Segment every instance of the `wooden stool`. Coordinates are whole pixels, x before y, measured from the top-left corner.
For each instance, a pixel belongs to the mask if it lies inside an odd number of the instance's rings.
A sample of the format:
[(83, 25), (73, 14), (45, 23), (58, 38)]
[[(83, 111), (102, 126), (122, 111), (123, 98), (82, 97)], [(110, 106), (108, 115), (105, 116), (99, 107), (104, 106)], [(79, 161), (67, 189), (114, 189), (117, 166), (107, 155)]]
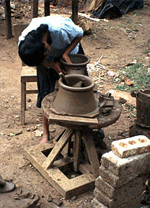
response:
[(25, 119), (26, 103), (26, 94), (31, 94), (38, 93), (38, 90), (37, 89), (33, 90), (34, 89), (30, 90), (27, 90), (27, 83), (30, 82), (37, 82), (37, 75), (36, 68), (32, 67), (24, 66), (22, 66), (21, 75), (21, 124), (24, 125), (25, 123)]
[[(37, 74), (36, 69), (35, 67), (31, 67), (27, 66), (22, 62), (21, 75), (21, 124), (24, 125), (25, 123), (25, 118), (26, 102), (26, 94), (30, 94), (37, 93), (38, 91), (37, 89), (33, 90), (27, 90), (27, 82), (37, 82)], [(19, 25), (14, 25), (13, 28), (14, 28), (14, 32), (16, 39), (16, 43), (18, 43), (18, 39), (21, 34), (21, 32), (29, 25), (27, 24), (17, 24)]]

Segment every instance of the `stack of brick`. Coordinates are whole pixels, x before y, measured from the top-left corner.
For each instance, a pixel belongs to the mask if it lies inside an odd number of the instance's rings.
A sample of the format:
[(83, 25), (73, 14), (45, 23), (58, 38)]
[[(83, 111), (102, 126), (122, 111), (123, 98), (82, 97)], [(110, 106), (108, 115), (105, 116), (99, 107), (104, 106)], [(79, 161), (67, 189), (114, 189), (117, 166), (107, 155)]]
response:
[(93, 207), (96, 208), (137, 208), (141, 207), (140, 204), (142, 196), (142, 193), (145, 188), (145, 182), (150, 172), (150, 167), (149, 163), (150, 159), (150, 154), (149, 149), (144, 147), (145, 152), (141, 154), (135, 154), (140, 151), (132, 151), (132, 154), (127, 157), (123, 158), (120, 157), (112, 151), (103, 155), (101, 159), (101, 165), (99, 169), (100, 173), (99, 177), (97, 178), (95, 183), (94, 198), (92, 202)]

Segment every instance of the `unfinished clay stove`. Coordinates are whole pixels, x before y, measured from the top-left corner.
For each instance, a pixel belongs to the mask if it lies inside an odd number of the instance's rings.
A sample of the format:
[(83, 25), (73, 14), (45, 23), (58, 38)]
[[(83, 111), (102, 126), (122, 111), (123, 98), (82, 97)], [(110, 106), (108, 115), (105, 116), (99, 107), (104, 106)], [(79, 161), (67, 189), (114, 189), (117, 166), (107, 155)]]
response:
[(69, 55), (69, 57), (72, 63), (66, 63), (65, 61), (61, 59), (60, 61), (62, 64), (67, 74), (80, 74), (84, 75), (84, 72), (86, 68), (86, 66), (90, 61), (88, 57), (84, 55), (80, 54), (76, 54), (74, 55)]
[(129, 135), (129, 136), (144, 135), (148, 137), (150, 140), (150, 90), (141, 90), (143, 91), (139, 91), (136, 96), (136, 103), (137, 113), (135, 123), (130, 126)]
[(53, 103), (51, 109), (54, 113), (64, 115), (70, 115), (88, 117), (93, 117), (99, 114), (99, 109), (97, 100), (95, 98), (94, 94), (93, 89), (95, 85), (93, 80), (90, 77), (82, 75), (76, 74), (70, 74), (72, 75), (67, 75), (65, 76), (69, 84), (67, 85), (63, 83), (62, 78), (60, 78), (58, 82), (59, 86), (59, 88)]
[(144, 135), (150, 139), (150, 128), (145, 128), (140, 126), (135, 123), (132, 123), (134, 124), (130, 126), (129, 131), (129, 136), (132, 137), (138, 135)]
[(147, 128), (150, 128), (150, 90), (140, 90), (137, 94), (136, 99), (137, 115), (137, 119), (136, 121), (137, 125)]

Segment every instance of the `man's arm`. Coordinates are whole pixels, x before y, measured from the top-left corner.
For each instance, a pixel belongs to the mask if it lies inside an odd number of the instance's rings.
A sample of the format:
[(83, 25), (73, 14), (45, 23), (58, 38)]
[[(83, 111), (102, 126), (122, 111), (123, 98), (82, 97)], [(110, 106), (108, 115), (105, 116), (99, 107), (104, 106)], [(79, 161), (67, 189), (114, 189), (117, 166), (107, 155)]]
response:
[[(62, 55), (62, 57), (67, 63), (71, 63), (70, 59), (68, 55), (76, 46), (80, 41), (81, 41), (82, 37), (78, 37), (80, 38), (75, 38), (65, 51)], [(60, 72), (66, 73), (65, 71), (61, 69), (61, 64), (58, 62), (49, 62), (49, 61), (45, 59), (42, 63), (43, 66), (53, 68), (57, 73), (61, 73)]]
[(80, 38), (75, 38), (65, 51), (62, 55), (62, 57), (67, 63), (71, 63), (69, 56), (68, 56), (71, 51), (75, 48), (78, 43), (80, 43), (80, 42), (82, 38), (83, 37), (78, 37)]

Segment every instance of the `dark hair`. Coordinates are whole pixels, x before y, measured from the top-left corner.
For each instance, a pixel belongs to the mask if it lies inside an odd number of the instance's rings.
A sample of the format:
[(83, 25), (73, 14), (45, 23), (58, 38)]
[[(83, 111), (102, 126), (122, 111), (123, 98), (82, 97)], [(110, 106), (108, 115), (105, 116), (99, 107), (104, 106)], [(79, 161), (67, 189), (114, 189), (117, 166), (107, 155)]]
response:
[(47, 32), (48, 32), (48, 25), (44, 24), (42, 24), (35, 30), (33, 30), (26, 35), (25, 40), (20, 43), (18, 52), (20, 57), (25, 64), (29, 66), (36, 66), (42, 63), (42, 62), (45, 58), (44, 54), (45, 50), (44, 44), (42, 40), (43, 35)]

